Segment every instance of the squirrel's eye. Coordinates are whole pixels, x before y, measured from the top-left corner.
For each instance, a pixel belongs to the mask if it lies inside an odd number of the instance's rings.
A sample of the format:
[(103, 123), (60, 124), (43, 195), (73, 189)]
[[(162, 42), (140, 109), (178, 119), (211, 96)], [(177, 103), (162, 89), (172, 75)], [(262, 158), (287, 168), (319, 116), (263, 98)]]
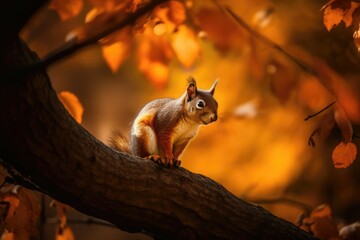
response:
[(200, 100), (197, 101), (196, 107), (199, 109), (203, 109), (205, 106), (205, 102), (204, 101), (200, 99)]

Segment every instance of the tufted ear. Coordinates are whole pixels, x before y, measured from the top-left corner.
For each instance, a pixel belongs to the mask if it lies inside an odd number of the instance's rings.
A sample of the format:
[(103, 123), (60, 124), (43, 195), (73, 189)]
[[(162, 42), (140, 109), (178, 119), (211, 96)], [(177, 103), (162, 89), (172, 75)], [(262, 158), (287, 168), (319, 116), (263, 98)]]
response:
[(187, 92), (187, 101), (190, 101), (196, 97), (197, 93), (197, 88), (195, 79), (191, 76), (190, 75), (187, 79), (189, 84), (188, 83)]
[(218, 79), (217, 78), (211, 87), (211, 88), (207, 91), (211, 93), (211, 95), (214, 95), (215, 89), (218, 83)]

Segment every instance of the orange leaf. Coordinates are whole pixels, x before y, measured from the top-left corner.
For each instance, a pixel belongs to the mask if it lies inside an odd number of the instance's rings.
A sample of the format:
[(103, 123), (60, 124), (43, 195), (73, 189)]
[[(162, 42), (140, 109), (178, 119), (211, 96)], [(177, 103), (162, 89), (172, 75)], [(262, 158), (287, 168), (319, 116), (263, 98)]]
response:
[(73, 233), (70, 227), (68, 226), (63, 227), (65, 228), (59, 228), (61, 227), (57, 226), (56, 231), (55, 240), (74, 240), (75, 238)]
[(112, 71), (112, 72), (116, 72), (127, 57), (129, 53), (129, 47), (126, 42), (116, 42), (110, 45), (104, 45), (102, 48), (102, 52), (103, 56), (106, 61), (106, 62)]
[(156, 22), (161, 22), (165, 24), (169, 33), (175, 30), (177, 26), (178, 26), (184, 22), (186, 18), (186, 14), (185, 7), (182, 2), (176, 1), (170, 1), (159, 5), (159, 6), (155, 7), (153, 11), (152, 12), (153, 17)]
[(65, 108), (76, 121), (81, 125), (84, 109), (81, 103), (75, 94), (72, 93), (67, 91), (63, 91), (58, 94), (59, 101), (60, 100), (61, 101)]
[(6, 229), (14, 234), (14, 239), (28, 239), (32, 236), (37, 236), (37, 230), (35, 225), (40, 212), (40, 205), (37, 196), (35, 192), (22, 187), (18, 189), (16, 194), (11, 192), (6, 195), (3, 199), (3, 201), (7, 201), (10, 203), (10, 207), (8, 215), (6, 219)]
[[(358, 52), (360, 52), (360, 7), (358, 7), (354, 12), (353, 15), (354, 20), (353, 21), (353, 36), (355, 44), (357, 48)], [(358, 5), (360, 6), (360, 4)]]
[(313, 218), (323, 218), (321, 217), (331, 218), (332, 216), (331, 209), (329, 205), (327, 204), (322, 204), (314, 209), (311, 213), (310, 217)]
[(186, 67), (190, 67), (192, 66), (199, 55), (200, 54), (200, 50), (198, 41), (194, 33), (191, 29), (184, 25), (180, 25), (182, 26), (179, 26), (178, 31), (172, 35), (172, 38), (171, 45), (178, 59), (182, 65)]
[[(244, 41), (246, 41), (246, 33), (234, 23), (231, 19), (221, 12), (208, 8), (203, 8), (197, 12), (195, 16), (195, 20), (200, 27), (206, 34), (216, 45), (220, 50), (225, 51), (230, 49), (234, 47), (239, 48), (244, 47)], [(211, 19), (211, 21), (208, 20)]]
[(111, 10), (104, 10), (103, 8), (99, 7), (94, 8), (87, 13), (85, 20), (85, 24), (84, 24), (68, 33), (66, 39), (70, 39), (75, 38), (79, 41), (83, 41), (87, 38), (100, 34), (104, 28), (111, 28), (123, 20), (126, 16), (126, 9), (124, 5), (111, 8)]
[(345, 143), (346, 142), (342, 142), (338, 145), (337, 145), (333, 152), (332, 157), (335, 168), (347, 168), (355, 160), (357, 153), (357, 148), (355, 144), (351, 142)]
[(336, 103), (335, 106), (334, 117), (335, 121), (339, 127), (341, 131), (345, 143), (350, 142), (352, 138), (353, 132), (352, 124), (351, 123), (346, 113), (344, 108), (338, 103)]
[(183, 23), (185, 21), (186, 17), (186, 12), (185, 7), (182, 2), (178, 1), (170, 1), (165, 4), (167, 4), (169, 8), (168, 17), (175, 25), (179, 25)]
[(173, 55), (172, 51), (165, 38), (149, 36), (145, 39), (143, 35), (140, 42), (138, 45), (137, 53), (138, 57), (138, 67), (141, 72), (146, 76), (155, 87), (159, 88), (163, 88), (166, 84), (169, 77), (169, 73), (168, 64)]
[(323, 204), (313, 210), (309, 217), (304, 219), (304, 222), (310, 225), (311, 232), (315, 235), (314, 236), (320, 239), (339, 239), (338, 236), (339, 236), (336, 225), (332, 218), (331, 214), (331, 210), (328, 204)]
[(351, 1), (349, 0), (332, 0), (326, 4), (322, 9), (324, 10), (324, 24), (328, 31), (329, 31), (335, 26), (339, 24), (343, 19), (346, 14), (349, 10), (351, 6)]
[(83, 7), (83, 0), (52, 0), (49, 6), (49, 8), (54, 10), (57, 11), (57, 12), (60, 17), (62, 21), (69, 19), (78, 15), (81, 11)]

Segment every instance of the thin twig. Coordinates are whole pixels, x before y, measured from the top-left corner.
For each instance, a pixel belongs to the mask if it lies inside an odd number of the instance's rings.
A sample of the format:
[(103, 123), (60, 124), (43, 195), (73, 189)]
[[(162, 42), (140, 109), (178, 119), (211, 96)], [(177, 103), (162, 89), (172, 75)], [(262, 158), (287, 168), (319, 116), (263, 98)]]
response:
[(108, 28), (96, 35), (85, 39), (85, 40), (78, 42), (69, 42), (69, 46), (65, 45), (56, 50), (45, 57), (41, 64), (44, 68), (59, 60), (64, 58), (77, 51), (85, 47), (97, 43), (101, 39), (118, 30), (126, 26), (134, 23), (137, 19), (151, 10), (158, 5), (163, 2), (167, 1), (169, 0), (153, 0), (143, 7), (140, 8), (133, 13), (129, 14), (124, 20)]
[[(101, 39), (118, 30), (124, 27), (134, 23), (137, 19), (151, 10), (161, 3), (168, 1), (169, 0), (151, 0), (148, 4), (144, 6), (139, 8), (134, 12), (125, 17), (124, 20), (108, 28), (93, 36), (88, 37), (83, 40), (74, 39), (67, 42), (63, 45), (57, 49), (47, 55), (43, 60), (30, 65), (26, 69), (22, 69), (21, 73), (26, 74), (30, 72), (38, 71), (42, 69), (45, 69), (54, 63), (69, 56), (77, 51), (90, 45), (95, 44)], [(8, 76), (12, 76), (13, 73), (19, 72), (19, 68), (14, 71), (11, 71)]]
[(273, 41), (252, 28), (240, 17), (236, 14), (229, 8), (219, 3), (218, 0), (212, 0), (217, 7), (222, 11), (230, 16), (234, 21), (251, 34), (254, 38), (272, 48), (278, 51), (284, 55), (289, 59), (299, 66), (303, 71), (317, 78), (319, 78), (318, 74), (310, 67), (300, 60), (289, 53), (282, 47), (278, 44)]
[(310, 115), (303, 120), (306, 121), (318, 115), (326, 110), (332, 106), (337, 102), (335, 101), (333, 101), (333, 102), (326, 106), (326, 107), (315, 113)]

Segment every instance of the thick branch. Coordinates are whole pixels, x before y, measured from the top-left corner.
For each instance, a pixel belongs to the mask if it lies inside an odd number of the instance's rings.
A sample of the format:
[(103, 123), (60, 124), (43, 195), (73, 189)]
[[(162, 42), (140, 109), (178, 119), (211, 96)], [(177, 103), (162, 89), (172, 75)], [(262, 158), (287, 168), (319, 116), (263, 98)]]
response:
[[(114, 151), (97, 140), (71, 118), (57, 98), (46, 73), (40, 72), (26, 75), (19, 75), (0, 79), (0, 155), (9, 169), (13, 169), (34, 185), (51, 196), (89, 215), (106, 220), (127, 231), (134, 232), (144, 231), (159, 238), (177, 239), (313, 239), (309, 235), (291, 224), (274, 216), (262, 208), (245, 202), (237, 198), (217, 183), (201, 175), (194, 174), (184, 169), (164, 169), (150, 161), (130, 156)], [(40, 60), (24, 44), (17, 40), (0, 47), (11, 54), (1, 57), (0, 64), (5, 69), (19, 69)]]
[[(165, 169), (149, 161), (125, 155), (107, 147), (97, 140), (71, 118), (58, 100), (45, 72), (20, 79), (8, 79), (0, 84), (0, 107), (2, 111), (0, 122), (1, 139), (0, 144), (0, 155), (10, 167), (15, 169), (51, 196), (85, 213), (108, 221), (125, 230), (133, 232), (144, 231), (163, 238), (182, 239), (212, 239), (216, 238), (269, 239), (312, 239), (307, 234), (293, 225), (272, 215), (260, 207), (249, 204), (237, 198), (217, 183), (203, 176), (192, 173), (184, 169)], [(18, 56), (18, 62), (35, 61), (33, 57), (23, 44), (17, 44), (12, 56)]]

